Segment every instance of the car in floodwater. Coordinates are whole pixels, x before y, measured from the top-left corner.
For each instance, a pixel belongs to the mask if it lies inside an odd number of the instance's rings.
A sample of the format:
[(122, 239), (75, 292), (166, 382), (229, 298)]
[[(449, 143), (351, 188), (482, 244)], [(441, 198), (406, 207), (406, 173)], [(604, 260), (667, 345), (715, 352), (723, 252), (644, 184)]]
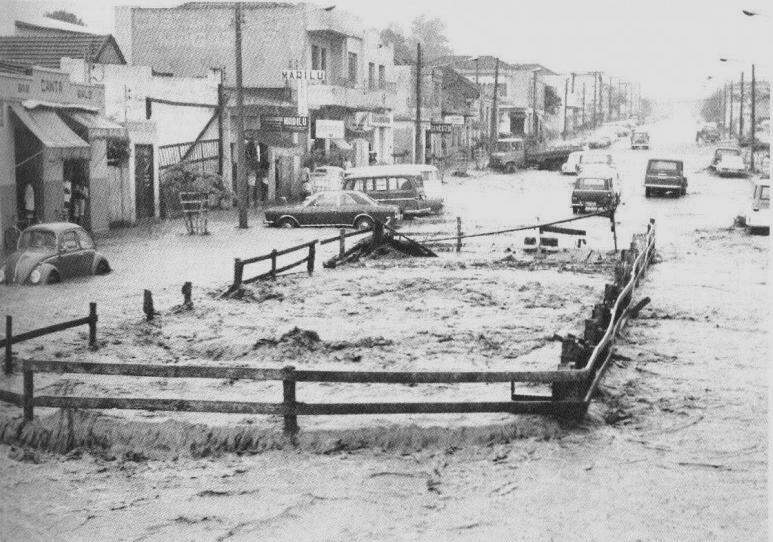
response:
[(0, 268), (0, 283), (9, 284), (24, 284), (33, 285), (57, 283), (73, 277), (87, 275), (102, 275), (110, 272), (111, 268), (106, 258), (96, 250), (95, 244), (89, 233), (77, 224), (61, 222), (37, 224), (26, 228), (21, 234), (17, 243), (17, 248)]
[(441, 213), (444, 205), (442, 182), (437, 168), (431, 165), (409, 164), (395, 164), (359, 167), (346, 170), (343, 189), (363, 192), (378, 202), (397, 206), (406, 218)]
[(712, 161), (709, 166), (709, 170), (716, 171), (716, 167), (720, 162), (724, 158), (730, 156), (735, 156), (742, 157), (742, 153), (741, 149), (734, 147), (722, 147), (715, 149), (714, 155)]
[(375, 221), (392, 224), (401, 219), (398, 206), (381, 204), (360, 191), (324, 191), (310, 196), (300, 203), (293, 205), (284, 205), (268, 207), (265, 211), (265, 223), (269, 226), (289, 228), (305, 226), (334, 226), (353, 227), (357, 229), (367, 229), (373, 227)]
[(772, 211), (770, 205), (770, 183), (766, 180), (759, 180), (754, 187), (750, 204), (745, 217), (746, 226), (750, 233), (765, 232), (769, 234), (772, 218)]
[(649, 133), (647, 131), (637, 130), (632, 133), (631, 138), (631, 149), (635, 150), (638, 149), (649, 149), (650, 139)]
[(574, 214), (583, 213), (589, 210), (597, 211), (607, 209), (615, 209), (619, 204), (621, 199), (619, 177), (616, 169), (608, 166), (596, 166), (583, 169), (577, 176), (571, 196), (571, 205)]
[(645, 190), (645, 197), (649, 198), (655, 195), (664, 195), (668, 193), (676, 194), (678, 196), (683, 196), (687, 194), (687, 179), (684, 174), (684, 165), (682, 160), (656, 158), (649, 160), (646, 168), (644, 184)]
[(743, 157), (739, 155), (731, 154), (724, 154), (715, 165), (714, 169), (717, 174), (722, 177), (729, 176), (744, 177), (748, 175), (747, 167)]
[(589, 167), (587, 166), (593, 167), (600, 165), (611, 167), (614, 167), (614, 161), (612, 156), (610, 153), (594, 151), (584, 151), (579, 154), (577, 168), (578, 174), (582, 172), (584, 168)]
[(566, 161), (562, 165), (561, 170), (562, 174), (567, 175), (576, 175), (578, 171), (579, 161), (582, 151), (576, 151), (569, 154)]

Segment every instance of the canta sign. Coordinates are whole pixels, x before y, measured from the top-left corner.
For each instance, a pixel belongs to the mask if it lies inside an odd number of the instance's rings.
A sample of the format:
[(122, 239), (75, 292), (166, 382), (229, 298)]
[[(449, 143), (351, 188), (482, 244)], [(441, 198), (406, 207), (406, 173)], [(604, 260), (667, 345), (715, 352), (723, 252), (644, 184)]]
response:
[(326, 70), (300, 70), (284, 69), (282, 73), (283, 78), (287, 80), (305, 80), (320, 81), (325, 80)]
[(266, 129), (264, 130), (303, 132), (307, 129), (309, 124), (307, 116), (287, 116), (261, 115), (260, 120), (261, 128)]

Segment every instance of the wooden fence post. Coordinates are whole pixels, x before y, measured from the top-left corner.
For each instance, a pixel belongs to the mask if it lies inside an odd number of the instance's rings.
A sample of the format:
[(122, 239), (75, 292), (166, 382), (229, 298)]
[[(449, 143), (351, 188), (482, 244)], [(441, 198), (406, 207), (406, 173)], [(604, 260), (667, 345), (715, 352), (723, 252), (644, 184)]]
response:
[(4, 371), (7, 375), (11, 373), (12, 369), (12, 315), (6, 315), (5, 342), (5, 350)]
[(242, 262), (240, 258), (234, 258), (234, 281), (232, 289), (236, 290), (237, 288), (241, 287), (243, 275), (243, 266)]
[(384, 235), (384, 229), (383, 224), (379, 221), (375, 221), (373, 228), (373, 241), (375, 246), (381, 245), (383, 243)]
[(315, 247), (316, 241), (312, 241), (308, 246), (308, 247), (307, 270), (309, 275), (313, 274), (315, 263), (315, 251), (316, 253)]
[(345, 238), (346, 230), (342, 228), (340, 231), (339, 236), (340, 234), (339, 241), (339, 258), (343, 258), (345, 253)]
[(462, 235), (461, 217), (456, 217), (457, 235), (456, 247), (456, 251), (458, 254), (461, 250), (462, 242)]
[(184, 299), (183, 304), (186, 308), (190, 308), (193, 306), (192, 299), (192, 284), (190, 281), (186, 281), (183, 285), (181, 289)]
[(146, 316), (146, 320), (149, 321), (153, 320), (155, 313), (152, 295), (152, 291), (145, 289), (143, 295), (143, 311)]
[(25, 421), (32, 421), (34, 414), (34, 372), (25, 368), (23, 372), (23, 416)]
[(277, 258), (277, 251), (278, 250), (274, 249), (271, 252), (271, 270), (270, 275), (272, 280), (276, 280)]
[(95, 302), (91, 302), (89, 305), (90, 310), (89, 315), (89, 346), (92, 348), (96, 348), (97, 344), (97, 340), (96, 336), (97, 330), (97, 306)]
[(295, 413), (296, 403), (296, 383), (294, 375), (295, 370), (293, 366), (287, 366), (283, 368), (283, 411), (284, 422), (283, 429), (286, 436), (292, 437), (298, 432), (297, 417)]

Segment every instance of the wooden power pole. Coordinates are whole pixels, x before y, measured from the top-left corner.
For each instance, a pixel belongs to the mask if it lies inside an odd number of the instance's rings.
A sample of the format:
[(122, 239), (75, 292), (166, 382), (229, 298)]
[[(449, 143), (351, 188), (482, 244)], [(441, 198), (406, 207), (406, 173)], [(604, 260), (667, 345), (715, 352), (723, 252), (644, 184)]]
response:
[(422, 156), (421, 120), (421, 82), (422, 60), (422, 55), (421, 44), (417, 42), (416, 82), (415, 80), (416, 92), (415, 133), (415, 163), (423, 163)]
[(236, 95), (237, 100), (236, 109), (237, 145), (237, 181), (238, 215), (239, 228), (248, 228), (248, 197), (246, 173), (245, 146), (244, 110), (242, 68), (242, 5), (238, 1), (235, 6), (235, 53)]
[(750, 116), (750, 128), (751, 132), (750, 147), (750, 169), (752, 174), (754, 174), (755, 168), (755, 155), (756, 123), (756, 88), (755, 65), (752, 63), (751, 70), (751, 93)]
[(490, 133), (489, 152), (492, 153), (495, 151), (498, 137), (498, 90), (499, 68), (499, 60), (497, 56), (495, 60), (494, 87), (493, 90), (492, 115), (490, 129)]

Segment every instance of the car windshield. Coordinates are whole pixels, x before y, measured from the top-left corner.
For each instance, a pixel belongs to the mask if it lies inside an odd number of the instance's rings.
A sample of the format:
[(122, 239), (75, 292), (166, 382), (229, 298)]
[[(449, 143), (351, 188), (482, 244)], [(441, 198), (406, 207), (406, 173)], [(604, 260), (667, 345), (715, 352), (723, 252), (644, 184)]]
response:
[(20, 250), (31, 249), (56, 249), (56, 236), (53, 232), (42, 230), (29, 230), (22, 233), (18, 243), (18, 247)]
[(730, 156), (739, 156), (741, 155), (741, 151), (737, 149), (719, 149), (716, 151), (716, 155), (721, 158), (727, 157)]
[(646, 139), (648, 138), (648, 134), (644, 133), (635, 133), (634, 136), (635, 139), (640, 140)]
[(510, 142), (498, 142), (496, 146), (496, 151), (499, 152), (508, 152), (514, 149), (516, 146), (514, 143)]
[(591, 190), (605, 190), (607, 186), (607, 182), (605, 179), (597, 178), (579, 178), (576, 183), (576, 187), (579, 188)]
[(605, 164), (611, 162), (611, 159), (609, 155), (583, 155), (580, 159), (581, 162), (585, 164)]
[(374, 200), (368, 196), (362, 193), (355, 192), (351, 192), (347, 194), (356, 201), (357, 204), (368, 205), (378, 205), (378, 203)]
[(678, 163), (671, 161), (658, 160), (650, 162), (649, 170), (654, 172), (671, 173), (675, 173), (679, 171)]
[(760, 186), (760, 192), (759, 199), (764, 200), (770, 200), (770, 187), (767, 185), (762, 185), (764, 186)]

